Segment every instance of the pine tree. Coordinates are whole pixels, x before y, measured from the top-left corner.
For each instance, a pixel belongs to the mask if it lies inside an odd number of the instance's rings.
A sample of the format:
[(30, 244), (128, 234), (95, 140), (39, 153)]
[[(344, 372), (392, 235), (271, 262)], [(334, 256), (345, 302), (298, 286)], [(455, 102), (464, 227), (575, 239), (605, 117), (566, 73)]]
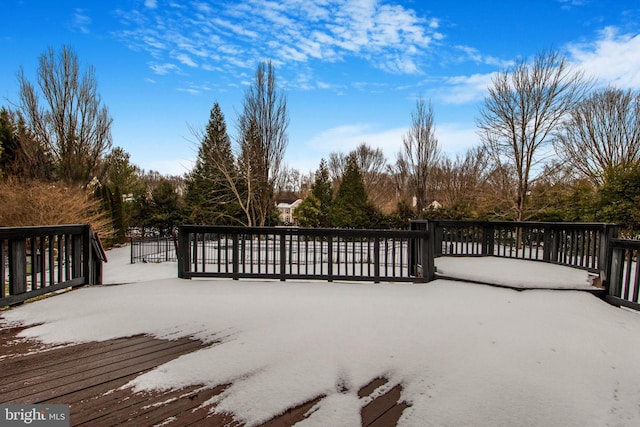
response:
[(318, 226), (323, 227), (328, 227), (330, 224), (330, 212), (333, 199), (333, 192), (331, 183), (329, 177), (329, 173), (326, 161), (322, 158), (320, 164), (315, 176), (315, 181), (312, 189), (312, 193), (319, 202), (318, 222)]
[(209, 120), (198, 151), (198, 157), (194, 168), (188, 179), (185, 200), (187, 215), (190, 222), (202, 224), (236, 224), (241, 211), (231, 187), (231, 183), (235, 180), (233, 175), (237, 174), (234, 157), (231, 150), (231, 143), (228, 135), (224, 116), (217, 101), (211, 110)]
[(169, 180), (162, 178), (152, 192), (152, 202), (150, 211), (150, 215), (146, 220), (146, 225), (159, 231), (160, 235), (165, 236), (171, 235), (172, 229), (182, 221), (180, 206), (180, 198), (174, 186)]
[(375, 211), (368, 201), (361, 171), (358, 166), (355, 156), (350, 155), (347, 160), (347, 167), (333, 202), (330, 216), (332, 225), (337, 227), (360, 228), (365, 228), (371, 225), (370, 219)]

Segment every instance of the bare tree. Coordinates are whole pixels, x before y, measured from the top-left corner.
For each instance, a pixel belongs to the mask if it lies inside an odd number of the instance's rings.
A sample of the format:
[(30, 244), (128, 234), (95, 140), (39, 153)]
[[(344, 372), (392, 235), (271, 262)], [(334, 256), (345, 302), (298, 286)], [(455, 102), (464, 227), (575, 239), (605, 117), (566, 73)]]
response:
[(556, 134), (556, 149), (560, 156), (598, 186), (602, 185), (607, 175), (618, 167), (627, 167), (640, 161), (640, 93), (610, 87), (592, 94), (573, 109), (568, 120)]
[(274, 209), (274, 187), (281, 169), (282, 162), (288, 141), (286, 132), (289, 122), (285, 95), (277, 89), (275, 73), (271, 62), (259, 64), (255, 76), (255, 81), (246, 91), (243, 103), (243, 110), (238, 119), (238, 127), (240, 139), (241, 158), (244, 165), (241, 169), (250, 174), (250, 191), (253, 193), (251, 197), (251, 210), (255, 216), (253, 221), (255, 225), (265, 226), (270, 210)]
[(327, 165), (329, 173), (330, 179), (334, 186), (334, 189), (338, 187), (341, 179), (346, 169), (347, 163), (347, 155), (342, 152), (332, 152), (329, 156), (328, 164)]
[(434, 191), (437, 199), (444, 207), (458, 211), (463, 216), (472, 216), (475, 207), (480, 204), (480, 200), (487, 173), (487, 154), (485, 148), (481, 146), (477, 146), (466, 151), (463, 156), (457, 155), (454, 161), (447, 157), (442, 158), (434, 174), (435, 187)]
[[(66, 182), (86, 184), (97, 174), (102, 157), (110, 148), (112, 143), (110, 129), (112, 121), (105, 106), (101, 105), (101, 98), (97, 91), (97, 84), (94, 68), (90, 66), (81, 76), (77, 55), (70, 47), (64, 46), (58, 54), (51, 48), (39, 58), (38, 81), (39, 92), (26, 78), (22, 69), (19, 73), (20, 97), (19, 107), (26, 121), (27, 126), (35, 136), (47, 149), (52, 156), (56, 167), (58, 178)], [(44, 103), (40, 102), (40, 93), (44, 99)]]
[(421, 212), (429, 205), (429, 187), (433, 172), (441, 156), (437, 138), (435, 136), (434, 114), (432, 105), (420, 97), (416, 102), (416, 110), (411, 114), (412, 122), (411, 128), (403, 138), (403, 149), (397, 155), (395, 170), (398, 184), (406, 199), (415, 197), (417, 211)]
[(565, 58), (554, 51), (538, 54), (531, 63), (522, 61), (511, 69), (496, 76), (480, 111), (480, 116), (477, 120), (480, 136), (489, 153), (497, 164), (513, 168), (516, 180), (514, 207), (515, 219), (521, 221), (525, 219), (527, 197), (531, 183), (542, 169), (542, 166), (549, 155), (548, 145), (552, 134), (577, 102), (581, 100), (590, 87), (590, 82), (583, 78), (583, 73), (573, 71)]

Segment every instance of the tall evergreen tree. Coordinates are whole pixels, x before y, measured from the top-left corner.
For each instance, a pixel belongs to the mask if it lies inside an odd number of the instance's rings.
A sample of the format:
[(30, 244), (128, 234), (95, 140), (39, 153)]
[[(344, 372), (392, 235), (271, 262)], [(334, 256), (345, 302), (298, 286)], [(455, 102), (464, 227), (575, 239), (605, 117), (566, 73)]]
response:
[(0, 171), (5, 174), (20, 178), (47, 180), (51, 179), (53, 166), (45, 147), (36, 140), (32, 133), (28, 131), (22, 115), (18, 112), (14, 112), (3, 107), (0, 111)]
[(347, 167), (333, 202), (330, 216), (332, 225), (338, 227), (361, 228), (365, 228), (371, 225), (371, 218), (374, 210), (368, 200), (362, 175), (354, 155), (349, 155), (347, 162)]
[(224, 116), (217, 101), (211, 110), (209, 120), (198, 151), (198, 157), (194, 168), (188, 179), (185, 197), (186, 211), (190, 222), (202, 224), (231, 224), (238, 223), (241, 211), (234, 193), (233, 182), (237, 182), (237, 174), (234, 157), (232, 153), (230, 139), (228, 135)]
[(312, 194), (316, 197), (319, 202), (319, 213), (318, 224), (322, 227), (328, 227), (330, 224), (330, 212), (333, 199), (333, 191), (331, 181), (330, 181), (328, 168), (325, 159), (321, 159), (320, 164), (315, 176), (314, 184), (312, 190)]
[(306, 227), (328, 227), (331, 225), (330, 216), (331, 207), (333, 199), (333, 192), (326, 161), (322, 158), (320, 164), (315, 176), (315, 180), (311, 192), (299, 206), (294, 210), (294, 215), (299, 224)]
[(160, 235), (165, 236), (169, 236), (174, 226), (178, 225), (182, 220), (180, 206), (180, 198), (174, 186), (169, 180), (162, 178), (156, 187), (152, 190), (152, 200), (150, 214), (146, 221), (145, 225), (159, 231)]

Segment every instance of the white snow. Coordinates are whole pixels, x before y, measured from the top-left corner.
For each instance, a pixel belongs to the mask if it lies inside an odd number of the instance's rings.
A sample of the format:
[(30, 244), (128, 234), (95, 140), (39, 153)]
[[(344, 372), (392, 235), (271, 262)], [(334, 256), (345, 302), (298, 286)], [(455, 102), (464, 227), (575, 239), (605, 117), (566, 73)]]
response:
[(440, 257), (435, 260), (438, 274), (458, 279), (489, 283), (497, 285), (518, 288), (574, 289), (591, 289), (593, 276), (585, 270), (577, 269), (555, 264), (540, 262), (535, 262), (519, 259), (512, 259), (493, 257)]
[[(89, 287), (14, 308), (1, 314), (6, 321), (35, 325), (22, 333), (52, 343), (101, 340), (144, 333), (167, 338), (194, 336), (212, 345), (167, 363), (137, 378), (130, 384), (139, 389), (168, 388), (199, 384), (233, 384), (215, 400), (217, 411), (230, 411), (252, 426), (296, 405), (325, 394), (301, 426), (360, 426), (359, 409), (367, 402), (357, 396), (358, 389), (380, 375), (390, 379), (389, 388), (401, 382), (404, 400), (411, 404), (400, 420), (400, 426), (640, 426), (640, 314), (610, 306), (589, 293), (567, 290), (516, 290), (442, 280), (424, 284), (381, 284), (286, 281), (179, 280), (175, 263), (128, 265), (128, 247), (110, 251), (105, 270), (106, 282), (126, 285)], [(519, 282), (535, 273), (537, 283), (546, 288), (541, 271), (556, 266), (531, 262), (540, 267), (534, 272), (503, 266), (501, 275)], [(481, 264), (466, 265), (459, 259), (455, 268), (482, 271)], [(548, 280), (569, 280), (556, 272)], [(471, 263), (501, 261), (483, 258)]]

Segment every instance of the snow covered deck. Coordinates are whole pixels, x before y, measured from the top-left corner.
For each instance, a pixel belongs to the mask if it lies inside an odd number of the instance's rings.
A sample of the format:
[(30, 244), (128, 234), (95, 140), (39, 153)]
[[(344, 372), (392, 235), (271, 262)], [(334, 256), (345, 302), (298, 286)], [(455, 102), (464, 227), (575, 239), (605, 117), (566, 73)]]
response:
[[(552, 272), (548, 277), (507, 260), (450, 258), (459, 265), (438, 264), (439, 271), (448, 274), (480, 271), (470, 263), (508, 261), (487, 270), (515, 287), (529, 287), (531, 282), (542, 288), (524, 291), (440, 279), (426, 284), (381, 284), (240, 280), (176, 280), (176, 264), (128, 264), (128, 247), (109, 252), (109, 263), (105, 265), (105, 281), (122, 285), (87, 287), (2, 312), (0, 322), (20, 328), (19, 337), (47, 345), (71, 344), (91, 345), (142, 336), (165, 343), (186, 340), (198, 345), (191, 351), (126, 380), (125, 384), (107, 386), (99, 401), (127, 392), (159, 397), (133, 406), (139, 408), (201, 390), (198, 398), (176, 399), (186, 406), (191, 401), (209, 416), (223, 417), (233, 415), (235, 423), (254, 427), (284, 417), (290, 420), (279, 425), (318, 426), (361, 426), (369, 402), (386, 400), (389, 420), (373, 417), (380, 425), (418, 426), (431, 425), (486, 426), (532, 425), (595, 426), (609, 425), (632, 426), (640, 424), (640, 314), (611, 306), (587, 292), (549, 290), (560, 285), (579, 286), (586, 273), (569, 277), (549, 264), (530, 263)], [(168, 406), (165, 421), (179, 424), (179, 413)]]
[[(124, 425), (146, 426), (157, 425), (169, 425), (242, 426), (242, 422), (235, 420), (232, 414), (213, 412), (214, 406), (206, 403), (219, 396), (228, 388), (228, 383), (210, 387), (201, 384), (161, 391), (136, 391), (126, 385), (138, 376), (180, 356), (203, 348), (203, 342), (186, 338), (172, 340), (158, 339), (143, 335), (70, 345), (45, 345), (33, 340), (22, 339), (17, 336), (25, 327), (0, 327), (0, 347), (4, 350), (0, 360), (0, 403), (52, 404), (61, 403), (70, 405), (71, 425), (103, 426)], [(363, 426), (394, 426), (408, 404), (401, 399), (402, 386), (398, 384), (383, 393), (372, 395), (375, 391), (387, 384), (389, 380), (385, 378), (375, 378), (357, 391), (362, 402), (361, 417)], [(290, 426), (305, 419), (308, 411), (326, 396), (321, 396), (291, 408), (262, 424), (263, 427)]]
[(599, 292), (604, 290), (593, 285), (593, 280), (597, 276), (584, 270), (555, 264), (525, 260), (494, 257), (484, 256), (486, 257), (440, 257), (435, 260), (438, 276), (448, 278), (482, 284), (518, 289), (583, 290), (582, 291)]

